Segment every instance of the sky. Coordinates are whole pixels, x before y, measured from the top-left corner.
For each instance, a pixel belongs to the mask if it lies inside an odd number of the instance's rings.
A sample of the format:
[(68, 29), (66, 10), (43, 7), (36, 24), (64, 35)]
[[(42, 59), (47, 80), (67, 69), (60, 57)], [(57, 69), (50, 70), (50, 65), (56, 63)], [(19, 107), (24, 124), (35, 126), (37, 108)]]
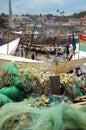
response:
[[(59, 14), (63, 11), (66, 13), (63, 15), (72, 15), (74, 13), (78, 13), (82, 11), (86, 11), (86, 0), (11, 0), (12, 12), (13, 15), (31, 14), (46, 14), (61, 15)], [(3, 13), (4, 13), (8, 14), (9, 10), (9, 0), (0, 0), (0, 14)], [(59, 10), (59, 12), (56, 11)]]

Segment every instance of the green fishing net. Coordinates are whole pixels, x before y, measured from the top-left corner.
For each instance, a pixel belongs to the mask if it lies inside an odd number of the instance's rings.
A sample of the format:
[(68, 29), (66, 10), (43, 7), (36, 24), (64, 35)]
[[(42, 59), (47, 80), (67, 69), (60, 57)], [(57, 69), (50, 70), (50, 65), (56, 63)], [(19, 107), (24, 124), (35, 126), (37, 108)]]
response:
[(67, 104), (63, 103), (47, 108), (44, 107), (40, 109), (41, 108), (31, 107), (29, 103), (27, 102), (23, 102), (19, 103), (9, 103), (0, 108), (0, 129), (3, 130), (86, 130), (86, 106), (85, 106), (78, 108), (74, 108), (71, 106)]
[(27, 97), (27, 91), (28, 93), (29, 94), (31, 87), (30, 79), (28, 78), (29, 76), (29, 71), (25, 69), (26, 70), (21, 69), (18, 65), (15, 64), (10, 62), (11, 63), (7, 63), (2, 66), (1, 65), (0, 72), (0, 103), (1, 101), (3, 105), (6, 103), (10, 102), (11, 100), (14, 101), (21, 101), (25, 98)]
[[(36, 69), (32, 68), (27, 68), (23, 69), (17, 64), (10, 62), (9, 63), (5, 63), (2, 67), (1, 65), (0, 72), (0, 94), (3, 95), (3, 101), (1, 96), (0, 100), (4, 105), (4, 101), (6, 103), (8, 103), (8, 97), (10, 101), (11, 100), (16, 101), (21, 101), (25, 98), (29, 98), (28, 97), (30, 94), (35, 92), (36, 93), (41, 94), (46, 91), (43, 90), (46, 90), (47, 86), (46, 87), (42, 86), (45, 85), (40, 81), (42, 80), (41, 76), (39, 80), (38, 74)], [(46, 80), (45, 84), (47, 82)], [(44, 83), (44, 80), (43, 81)]]
[(5, 87), (1, 89), (0, 90), (0, 94), (2, 94), (6, 95), (6, 96), (14, 101), (20, 101), (24, 98), (26, 93), (24, 93), (26, 92), (21, 89), (16, 88), (18, 87), (12, 86), (10, 87)]
[[(48, 105), (48, 102), (45, 102), (45, 100), (43, 100), (47, 98), (42, 98), (41, 100), (37, 98), (37, 102), (35, 103), (35, 97), (46, 91), (49, 85), (49, 76), (47, 73), (45, 79), (43, 72), (38, 75), (37, 71), (36, 70), (32, 68), (31, 70), (29, 69), (22, 69), (16, 65), (12, 63), (8, 63), (1, 67), (0, 74), (0, 106), (2, 102), (4, 106), (0, 107), (0, 130), (86, 130), (86, 106), (81, 107), (76, 109), (67, 104), (58, 102), (57, 104), (58, 100), (55, 104)], [(24, 102), (13, 103), (16, 101), (21, 101), (25, 98), (27, 98), (27, 100), (24, 100)], [(34, 96), (30, 97), (30, 94), (36, 92), (37, 95), (32, 95)], [(68, 91), (72, 90), (72, 87), (74, 86), (70, 86), (70, 90)], [(74, 88), (74, 93), (75, 93), (75, 89)], [(77, 83), (77, 79), (76, 82), (74, 83)], [(41, 106), (41, 107), (38, 106), (42, 105)], [(73, 94), (73, 91), (71, 91), (72, 92)]]
[(73, 83), (80, 88), (84, 86), (85, 86), (85, 81), (80, 78), (82, 77), (73, 76)]
[(27, 92), (33, 91), (38, 93), (42, 93), (42, 92), (44, 88), (42, 87), (41, 86), (42, 83), (41, 83), (39, 79), (35, 79), (34, 77), (36, 73), (37, 75), (37, 70), (33, 68), (25, 69), (27, 68), (23, 69), (19, 66), (10, 62), (10, 63), (3, 64), (5, 65), (1, 67), (0, 72), (0, 78), (1, 76), (0, 81), (0, 88), (6, 87), (7, 86), (12, 87), (10, 86), (14, 86), (20, 89), (22, 89)]
[(18, 73), (19, 67), (16, 65), (10, 62), (11, 63), (7, 63), (2, 66), (2, 69), (4, 69), (4, 71), (16, 76), (18, 75)]
[(7, 85), (11, 86), (12, 85), (12, 81), (17, 75), (18, 77), (18, 67), (11, 63), (6, 63), (8, 64), (3, 64), (5, 65), (1, 66), (0, 71), (0, 88), (4, 87), (5, 86), (9, 86)]
[(7, 96), (3, 94), (0, 93), (0, 106), (1, 106), (7, 103), (13, 102), (12, 99), (11, 99)]
[[(9, 63), (5, 63), (4, 66), (1, 66), (0, 73), (0, 87), (2, 90), (0, 90), (0, 94), (3, 91), (3, 94), (7, 94), (5, 95), (8, 96), (13, 99), (13, 97), (14, 99), (16, 94), (17, 96), (17, 94), (22, 92), (20, 91), (23, 91), (27, 93), (28, 93), (28, 95), (31, 93), (35, 93), (33, 92), (40, 94), (47, 93), (48, 89), (47, 89), (49, 86), (48, 81), (49, 83), (49, 76), (46, 77), (45, 78), (43, 73), (38, 74), (36, 69), (32, 68), (28, 68), (22, 69), (21, 66), (20, 66), (17, 64), (10, 62)], [(13, 94), (13, 90), (14, 92), (15, 94)], [(23, 100), (23, 96), (22, 94), (22, 98)]]

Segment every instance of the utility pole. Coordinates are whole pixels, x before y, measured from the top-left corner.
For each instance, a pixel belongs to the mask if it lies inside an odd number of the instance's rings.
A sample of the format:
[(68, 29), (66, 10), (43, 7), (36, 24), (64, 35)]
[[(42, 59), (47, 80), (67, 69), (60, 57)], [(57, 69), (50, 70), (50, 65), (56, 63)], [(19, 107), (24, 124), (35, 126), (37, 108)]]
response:
[(9, 27), (12, 27), (13, 26), (12, 17), (12, 9), (11, 4), (11, 0), (9, 0)]

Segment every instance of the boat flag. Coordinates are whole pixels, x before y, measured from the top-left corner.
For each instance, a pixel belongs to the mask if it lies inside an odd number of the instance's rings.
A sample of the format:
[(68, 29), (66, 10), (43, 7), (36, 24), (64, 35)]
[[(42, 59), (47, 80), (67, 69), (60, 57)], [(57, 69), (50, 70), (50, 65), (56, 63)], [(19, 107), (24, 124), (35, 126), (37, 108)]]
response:
[(68, 60), (70, 61), (73, 57), (74, 55), (74, 50), (71, 50)]
[(76, 42), (74, 37), (74, 33), (72, 33), (72, 44), (73, 48), (70, 53), (69, 57), (69, 61), (72, 59), (75, 54), (76, 46)]
[(86, 35), (84, 34), (80, 34), (79, 37), (79, 50), (85, 52), (86, 52)]

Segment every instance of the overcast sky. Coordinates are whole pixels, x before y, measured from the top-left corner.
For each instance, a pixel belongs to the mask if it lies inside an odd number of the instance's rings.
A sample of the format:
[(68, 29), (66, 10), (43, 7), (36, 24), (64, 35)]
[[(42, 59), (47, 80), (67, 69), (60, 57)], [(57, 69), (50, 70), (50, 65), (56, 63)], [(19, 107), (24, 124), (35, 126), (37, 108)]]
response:
[[(15, 14), (19, 15), (24, 14), (54, 14), (52, 15), (56, 14), (54, 15), (58, 14), (58, 15), (61, 13), (57, 13), (56, 9), (57, 10), (58, 8), (59, 12), (60, 12), (64, 11), (65, 13), (65, 15), (70, 15), (74, 13), (78, 13), (82, 11), (86, 11), (86, 0), (11, 0), (12, 10), (12, 12), (15, 16)], [(8, 14), (9, 10), (8, 6), (9, 0), (0, 0), (0, 13), (4, 13)]]

